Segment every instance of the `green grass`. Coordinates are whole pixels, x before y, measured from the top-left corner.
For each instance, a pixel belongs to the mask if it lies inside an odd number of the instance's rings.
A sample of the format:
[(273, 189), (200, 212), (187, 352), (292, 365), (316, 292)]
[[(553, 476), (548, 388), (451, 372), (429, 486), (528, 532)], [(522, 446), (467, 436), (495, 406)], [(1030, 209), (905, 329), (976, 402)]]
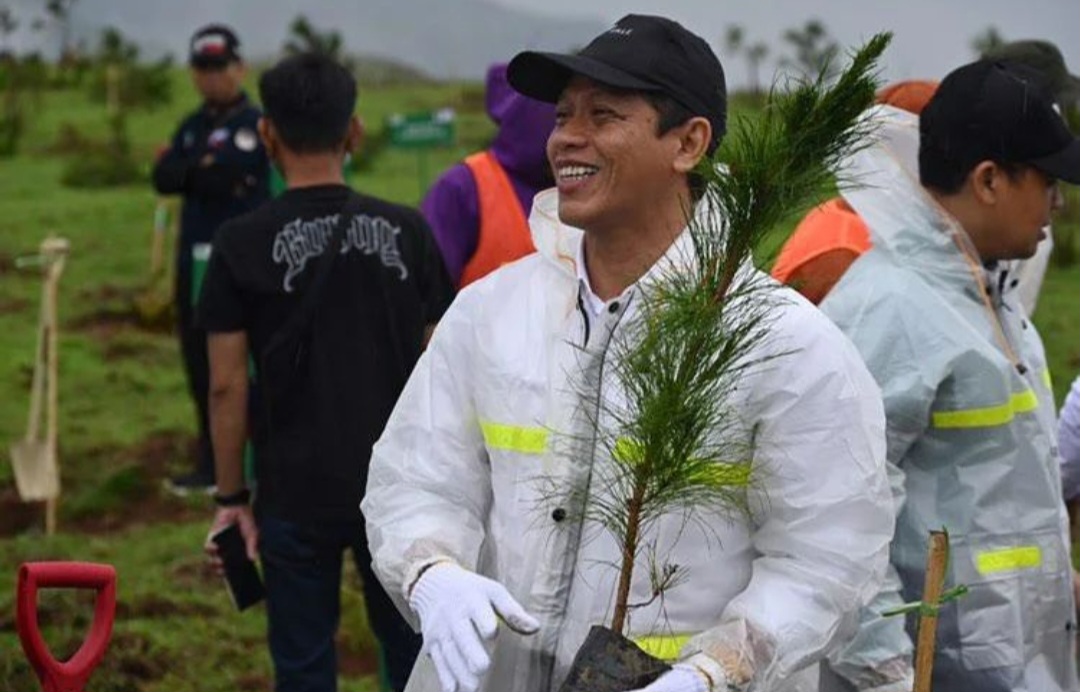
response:
[[(1075, 262), (1080, 249), (1080, 189), (1070, 185), (1065, 191), (1065, 206), (1057, 215), (1054, 225), (1056, 247), (1041, 291), (1033, 320), (1044, 342), (1049, 366), (1053, 377), (1055, 394), (1060, 408), (1074, 380), (1080, 372), (1080, 320), (1077, 316), (1080, 302), (1080, 263)], [(1072, 266), (1062, 267), (1056, 261), (1059, 253), (1073, 258)]]
[[(58, 185), (66, 160), (45, 154), (65, 122), (89, 136), (103, 137), (107, 130), (104, 110), (78, 91), (50, 93), (32, 110), (21, 156), (0, 162), (0, 329), (0, 442), (11, 443), (23, 434), (34, 349), (40, 282), (35, 270), (15, 270), (13, 258), (34, 253), (43, 236), (54, 232), (71, 240), (71, 254), (60, 286), (61, 338), (61, 458), (64, 492), (60, 508), (60, 535), (47, 539), (40, 534), (40, 513), (14, 503), (10, 466), (0, 462), (0, 526), (30, 527), (0, 543), (0, 692), (38, 689), (17, 644), (12, 625), (15, 570), (22, 561), (55, 558), (108, 562), (118, 568), (120, 610), (111, 650), (88, 688), (96, 692), (266, 689), (270, 674), (262, 607), (245, 614), (235, 614), (219, 579), (205, 573), (201, 547), (212, 511), (204, 500), (181, 501), (162, 496), (159, 481), (171, 472), (186, 470), (193, 419), (174, 338), (169, 331), (148, 331), (135, 324), (132, 298), (149, 284), (148, 264), (155, 197), (148, 184), (101, 190), (73, 190)], [(450, 85), (361, 91), (359, 111), (370, 133), (377, 135), (388, 113), (451, 106), (459, 110), (459, 146), (431, 153), (427, 164), (432, 176), (491, 138), (494, 128), (477, 109), (477, 85)], [(1060, 396), (1080, 369), (1079, 266), (1049, 272), (1036, 319), (1043, 334)], [(175, 101), (159, 111), (131, 113), (128, 123), (134, 152), (147, 171), (155, 150), (196, 100), (185, 75), (178, 71)], [(416, 154), (390, 150), (367, 172), (354, 177), (356, 187), (407, 204), (415, 204), (421, 195)], [(57, 650), (70, 652), (86, 627), (88, 603), (69, 595), (51, 594), (42, 602), (53, 616), (46, 634)], [(373, 650), (355, 575), (349, 571), (343, 595), (342, 648), (355, 658)], [(342, 689), (353, 692), (374, 689), (373, 677), (350, 672), (343, 675)], [(1075, 195), (1067, 222), (1076, 226)]]

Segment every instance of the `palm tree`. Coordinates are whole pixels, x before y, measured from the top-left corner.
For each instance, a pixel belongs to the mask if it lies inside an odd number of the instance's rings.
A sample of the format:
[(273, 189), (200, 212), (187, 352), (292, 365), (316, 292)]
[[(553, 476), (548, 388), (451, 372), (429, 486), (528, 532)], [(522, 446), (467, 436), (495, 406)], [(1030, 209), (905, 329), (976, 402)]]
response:
[(726, 30), (725, 37), (726, 57), (732, 58), (742, 50), (744, 42), (744, 30), (740, 25), (734, 24), (729, 24)]
[(980, 57), (989, 53), (1003, 45), (1005, 41), (996, 26), (990, 25), (971, 40), (971, 46), (976, 55)]
[(289, 27), (290, 35), (284, 46), (284, 51), (290, 55), (306, 52), (311, 52), (324, 54), (338, 61), (342, 60), (343, 42), (341, 32), (332, 30), (324, 32), (317, 29), (306, 16), (301, 14), (295, 17)]
[(61, 58), (67, 56), (72, 49), (70, 33), (70, 17), (73, 6), (77, 0), (46, 0), (45, 9), (59, 27), (61, 34)]
[(10, 7), (4, 5), (0, 7), (0, 37), (2, 37), (2, 41), (0, 41), (0, 54), (13, 52), (7, 44), (11, 36), (19, 26), (19, 23)]
[(789, 29), (784, 34), (784, 40), (793, 46), (795, 53), (794, 60), (784, 58), (782, 64), (795, 66), (807, 76), (822, 74), (828, 79), (835, 75), (833, 61), (839, 50), (838, 44), (830, 38), (826, 29), (820, 20), (810, 19), (800, 29)]
[(761, 86), (759, 76), (759, 69), (761, 64), (767, 56), (769, 49), (767, 45), (763, 42), (757, 42), (747, 48), (746, 55), (749, 71), (751, 92), (756, 95), (761, 93)]

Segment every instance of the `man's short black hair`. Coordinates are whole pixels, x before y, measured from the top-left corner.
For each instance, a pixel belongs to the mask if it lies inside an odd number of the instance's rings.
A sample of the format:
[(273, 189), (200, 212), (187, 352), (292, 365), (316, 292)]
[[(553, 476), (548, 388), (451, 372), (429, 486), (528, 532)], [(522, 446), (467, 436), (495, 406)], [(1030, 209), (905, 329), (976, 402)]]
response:
[[(695, 116), (690, 110), (668, 95), (661, 92), (649, 91), (642, 91), (641, 94), (658, 113), (657, 135), (661, 136), (687, 122)], [(707, 156), (712, 156), (715, 152), (720, 143), (723, 133), (712, 132), (710, 141), (707, 151)]]
[(357, 100), (357, 86), (353, 75), (343, 66), (328, 56), (317, 53), (303, 53), (286, 58), (262, 75), (259, 82), (259, 92), (266, 118), (272, 123), (285, 146), (293, 152), (310, 154), (334, 151), (344, 143)]
[(983, 161), (989, 160), (996, 164), (1014, 182), (1018, 180), (1023, 171), (1030, 167), (1023, 164), (990, 159), (976, 154), (958, 154), (938, 145), (935, 141), (924, 141), (920, 145), (918, 157), (920, 183), (925, 187), (946, 195), (956, 194), (962, 189), (972, 171)]
[[(650, 91), (644, 91), (640, 94), (646, 99), (658, 114), (657, 128), (657, 135), (661, 136), (685, 123), (695, 116), (690, 110), (665, 93)], [(692, 171), (687, 175), (692, 198), (697, 201), (704, 195), (706, 183), (705, 179), (696, 171)], [(712, 157), (719, 145), (722, 138), (722, 133), (713, 132), (711, 141), (706, 153), (707, 157)]]

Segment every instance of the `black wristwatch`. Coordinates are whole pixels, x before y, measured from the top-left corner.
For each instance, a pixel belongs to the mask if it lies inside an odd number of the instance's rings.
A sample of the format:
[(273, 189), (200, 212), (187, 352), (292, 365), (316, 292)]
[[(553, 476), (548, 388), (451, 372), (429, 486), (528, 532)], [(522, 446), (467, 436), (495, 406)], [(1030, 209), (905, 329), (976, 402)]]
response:
[(250, 489), (243, 488), (229, 495), (223, 495), (216, 493), (212, 496), (216, 505), (220, 507), (233, 507), (245, 505), (249, 503), (251, 495)]

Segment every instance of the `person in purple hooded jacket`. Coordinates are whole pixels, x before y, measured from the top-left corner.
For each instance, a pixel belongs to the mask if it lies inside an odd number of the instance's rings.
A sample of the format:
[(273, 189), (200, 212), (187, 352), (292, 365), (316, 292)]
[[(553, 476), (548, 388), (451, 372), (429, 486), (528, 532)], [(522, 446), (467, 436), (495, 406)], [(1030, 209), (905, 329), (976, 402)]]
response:
[(489, 149), (470, 156), (444, 173), (429, 190), (420, 209), (433, 231), (451, 279), (459, 289), (506, 263), (511, 262), (534, 251), (527, 221), (534, 194), (554, 184), (545, 151), (546, 141), (554, 125), (554, 109), (552, 105), (528, 98), (514, 91), (506, 80), (506, 64), (496, 64), (489, 68), (486, 83), (486, 110), (499, 129)]

